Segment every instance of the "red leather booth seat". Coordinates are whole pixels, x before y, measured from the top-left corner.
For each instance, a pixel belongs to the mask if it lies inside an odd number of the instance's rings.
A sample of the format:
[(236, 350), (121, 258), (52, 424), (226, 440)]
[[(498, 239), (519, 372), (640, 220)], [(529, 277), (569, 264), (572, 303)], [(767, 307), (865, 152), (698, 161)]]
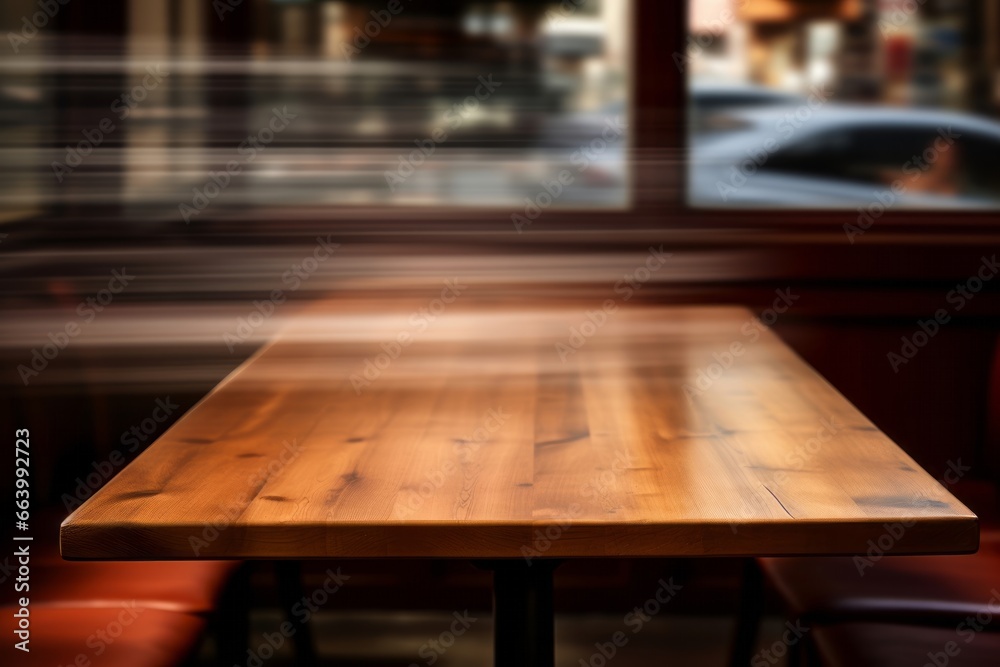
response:
[[(55, 667), (85, 665), (105, 667), (175, 667), (191, 655), (205, 627), (206, 620), (197, 616), (136, 607), (130, 610), (121, 605), (113, 607), (57, 608), (33, 604), (30, 609), (31, 630), (30, 653), (25, 653), (6, 647), (5, 654), (15, 653), (15, 665), (27, 667)], [(15, 612), (16, 608), (4, 607), (2, 613), (8, 620)]]
[(33, 603), (64, 606), (104, 606), (116, 604), (120, 600), (134, 600), (146, 608), (194, 614), (209, 614), (217, 605), (218, 598), (226, 583), (239, 564), (226, 562), (165, 562), (117, 563), (65, 562), (57, 566), (41, 566), (32, 569), (31, 598)]
[(759, 561), (764, 572), (790, 607), (793, 615), (823, 622), (873, 620), (909, 621), (951, 623), (954, 618), (983, 609), (990, 602), (992, 585), (1000, 588), (1000, 531), (983, 531), (980, 552), (967, 556), (927, 556), (885, 557), (864, 569), (863, 577), (853, 558), (766, 558)]
[(997, 667), (1000, 663), (1000, 632), (973, 632), (969, 627), (957, 632), (957, 625), (949, 628), (932, 628), (886, 624), (846, 624), (814, 628), (810, 633), (825, 667), (922, 667), (927, 664), (942, 667)]
[[(17, 609), (15, 602), (22, 594), (30, 599), (31, 652), (26, 654), (10, 648), (19, 666), (72, 667), (173, 667), (184, 664), (200, 641), (210, 621), (219, 633), (229, 628), (217, 612), (223, 593), (241, 563), (216, 561), (165, 562), (75, 562), (62, 560), (57, 543), (58, 526), (65, 513), (58, 510), (37, 512), (36, 526), (45, 527), (30, 545), (30, 591), (19, 593), (7, 585), (0, 594), (0, 608), (9, 619)], [(236, 655), (237, 644), (246, 638), (234, 632), (232, 646), (220, 644), (220, 650)]]

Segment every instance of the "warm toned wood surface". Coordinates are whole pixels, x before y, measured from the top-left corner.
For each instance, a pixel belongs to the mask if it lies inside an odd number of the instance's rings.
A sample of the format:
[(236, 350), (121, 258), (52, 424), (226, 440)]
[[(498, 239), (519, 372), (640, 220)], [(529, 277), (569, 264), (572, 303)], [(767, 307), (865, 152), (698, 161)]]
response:
[[(586, 321), (587, 306), (477, 305), (459, 300), (422, 331), (420, 302), (371, 305), (331, 302), (303, 314), (282, 337), (238, 370), (65, 522), (60, 536), (65, 557), (111, 559), (369, 557), (521, 557), (525, 552), (548, 557), (774, 555), (865, 553), (871, 539), (894, 554), (969, 552), (979, 543), (977, 519), (769, 331), (755, 336), (750, 314), (741, 308), (681, 308), (622, 306), (580, 350), (562, 360), (555, 346)], [(349, 380), (403, 331), (415, 341), (359, 394)], [(710, 387), (684, 392), (736, 342), (744, 350)]]

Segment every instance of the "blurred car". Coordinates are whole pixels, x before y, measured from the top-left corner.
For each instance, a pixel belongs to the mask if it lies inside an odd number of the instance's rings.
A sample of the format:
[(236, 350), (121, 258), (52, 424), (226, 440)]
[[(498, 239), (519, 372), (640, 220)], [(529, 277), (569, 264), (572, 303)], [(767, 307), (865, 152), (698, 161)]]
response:
[(541, 143), (548, 147), (578, 148), (601, 136), (608, 125), (627, 127), (629, 120), (629, 109), (627, 101), (623, 98), (606, 103), (598, 108), (590, 110), (582, 110), (556, 114), (546, 119)]
[[(541, 144), (546, 166), (543, 173), (548, 179), (566, 169), (573, 175), (575, 187), (569, 188), (560, 201), (570, 204), (591, 204), (622, 205), (628, 199), (624, 186), (629, 179), (630, 112), (626, 100), (622, 98), (604, 104), (596, 109), (567, 113), (552, 117), (545, 125)], [(528, 190), (538, 187), (533, 183)]]
[(793, 94), (764, 87), (745, 84), (727, 84), (703, 82), (693, 82), (689, 94), (689, 128), (692, 135), (706, 135), (741, 128), (741, 123), (732, 113), (762, 107), (785, 106), (795, 106), (806, 102), (804, 98)]
[(717, 138), (692, 138), (688, 200), (691, 205), (703, 207), (847, 208), (876, 207), (993, 209), (1000, 206), (1000, 123), (962, 113), (889, 108), (828, 105), (816, 109), (806, 106), (746, 110), (734, 114), (742, 128)]

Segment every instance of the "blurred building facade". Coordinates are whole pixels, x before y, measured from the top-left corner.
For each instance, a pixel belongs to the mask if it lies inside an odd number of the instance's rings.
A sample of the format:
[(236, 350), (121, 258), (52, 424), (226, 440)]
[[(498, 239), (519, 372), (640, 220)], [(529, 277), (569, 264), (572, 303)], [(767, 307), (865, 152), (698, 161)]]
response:
[(693, 3), (690, 25), (693, 49), (704, 49), (705, 57), (693, 60), (695, 77), (755, 84), (799, 93), (818, 85), (830, 88), (838, 100), (961, 109), (995, 115), (1000, 97), (1000, 6), (989, 0), (865, 0), (718, 0), (703, 4)]

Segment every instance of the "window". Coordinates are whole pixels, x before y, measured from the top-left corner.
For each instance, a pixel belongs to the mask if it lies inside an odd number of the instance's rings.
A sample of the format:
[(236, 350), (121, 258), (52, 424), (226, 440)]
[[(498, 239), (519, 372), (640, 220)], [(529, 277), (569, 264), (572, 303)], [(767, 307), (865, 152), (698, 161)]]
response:
[[(778, 0), (766, 3), (708, 0), (690, 3), (686, 63), (692, 111), (689, 125), (689, 204), (696, 206), (854, 209), (871, 201), (874, 189), (894, 186), (903, 193), (901, 205), (919, 207), (936, 197), (958, 209), (1000, 207), (996, 159), (1000, 136), (1000, 63), (998, 15), (986, 0), (956, 0), (946, 3), (915, 3), (898, 0), (843, 2), (832, 0)], [(983, 71), (973, 71), (968, 63), (983, 63)], [(942, 134), (949, 127), (959, 128), (953, 137)]]
[[(73, 130), (35, 148), (39, 172), (66, 161), (51, 201), (123, 202), (129, 213), (147, 219), (197, 219), (260, 207), (490, 207), (519, 211), (540, 197), (546, 208), (618, 208), (629, 204), (630, 84), (630, 0), (573, 0), (433, 3), (344, 0), (305, 2), (263, 0), (253, 3), (176, 3), (162, 16), (139, 10), (114, 47), (95, 54), (69, 40), (58, 42), (32, 66), (43, 76), (65, 75), (67, 89), (86, 91), (87, 114), (56, 122)], [(116, 131), (78, 164), (70, 149), (107, 118)], [(137, 92), (125, 116), (111, 106), (124, 90)], [(148, 66), (167, 73), (146, 86)], [(15, 73), (22, 63), (8, 56), (0, 65)], [(560, 183), (551, 203), (545, 184)], [(59, 115), (56, 99), (42, 102)]]

